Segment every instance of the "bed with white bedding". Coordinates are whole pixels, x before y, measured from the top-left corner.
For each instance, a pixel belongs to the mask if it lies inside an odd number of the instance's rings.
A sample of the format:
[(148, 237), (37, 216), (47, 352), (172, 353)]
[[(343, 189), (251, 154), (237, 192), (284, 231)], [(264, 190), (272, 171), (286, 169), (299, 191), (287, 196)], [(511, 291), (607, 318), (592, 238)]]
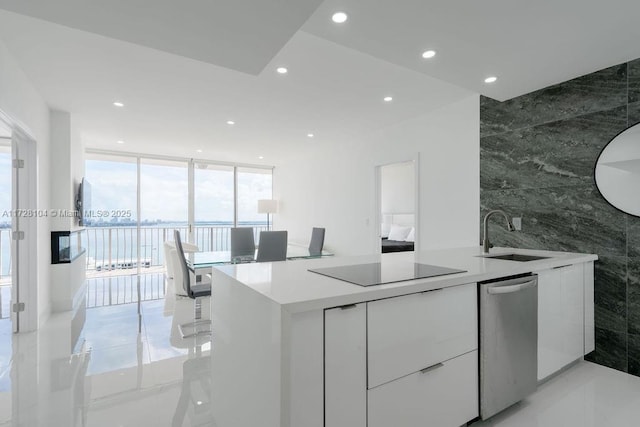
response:
[(381, 239), (382, 253), (410, 251), (414, 251), (415, 231), (415, 217), (413, 213), (389, 214), (382, 214), (381, 233)]

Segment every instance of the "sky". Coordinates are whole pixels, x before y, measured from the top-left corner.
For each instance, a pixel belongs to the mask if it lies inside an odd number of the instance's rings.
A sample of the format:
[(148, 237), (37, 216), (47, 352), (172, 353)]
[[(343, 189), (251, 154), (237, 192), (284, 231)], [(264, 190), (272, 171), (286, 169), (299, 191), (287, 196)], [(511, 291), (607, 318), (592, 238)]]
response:
[[(156, 161), (149, 163), (142, 160), (140, 172), (141, 204), (141, 221), (175, 221), (186, 222), (188, 218), (188, 186), (187, 163)], [(132, 219), (136, 219), (136, 162), (131, 163), (102, 160), (87, 160), (85, 166), (85, 176), (91, 187), (91, 202), (90, 209), (94, 211), (105, 210), (131, 211)], [(233, 169), (209, 166), (207, 169), (196, 167), (194, 174), (195, 186), (195, 221), (233, 221)], [(256, 173), (239, 169), (238, 176), (238, 221), (266, 221), (266, 215), (257, 213), (257, 199), (271, 199), (272, 178), (270, 173)]]

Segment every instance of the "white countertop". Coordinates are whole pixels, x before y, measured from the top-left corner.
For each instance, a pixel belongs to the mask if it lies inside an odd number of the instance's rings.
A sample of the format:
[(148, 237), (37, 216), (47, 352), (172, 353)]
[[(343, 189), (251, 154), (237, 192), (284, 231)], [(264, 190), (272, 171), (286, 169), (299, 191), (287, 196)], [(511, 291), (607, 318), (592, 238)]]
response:
[[(429, 251), (394, 253), (360, 256), (336, 257), (268, 263), (256, 263), (219, 266), (213, 268), (213, 282), (215, 287), (216, 280), (234, 280), (254, 290), (280, 305), (286, 310), (292, 313), (334, 307), (458, 285), (548, 269), (565, 265), (597, 260), (597, 255), (507, 248), (491, 248), (491, 255), (514, 253), (544, 256), (550, 258), (524, 262), (500, 260), (482, 257), (482, 247), (472, 247)], [(369, 263), (382, 262), (384, 268), (392, 268), (414, 262), (463, 270), (467, 272), (435, 277), (373, 286), (363, 287), (308, 271), (317, 268)]]

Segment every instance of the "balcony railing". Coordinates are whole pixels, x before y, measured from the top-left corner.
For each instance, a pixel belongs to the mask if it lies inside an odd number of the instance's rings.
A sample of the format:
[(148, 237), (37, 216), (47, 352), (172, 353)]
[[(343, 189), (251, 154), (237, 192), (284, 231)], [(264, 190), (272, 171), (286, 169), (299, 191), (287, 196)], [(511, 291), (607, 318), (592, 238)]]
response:
[(111, 277), (98, 277), (87, 280), (87, 308), (128, 304), (138, 302), (143, 302), (163, 299), (165, 296), (165, 283), (161, 273), (153, 274), (142, 274), (138, 276), (128, 275), (122, 275)]
[[(142, 268), (164, 265), (164, 256), (163, 243), (168, 240), (173, 240), (173, 230), (179, 230), (183, 239), (187, 240), (188, 226), (181, 226), (153, 226), (137, 228), (132, 226), (118, 227), (89, 227), (85, 229), (83, 246), (87, 249), (87, 270), (103, 271), (124, 270), (136, 269), (139, 261)], [(207, 226), (193, 226), (194, 237), (191, 242), (197, 245), (201, 251), (218, 251), (229, 250), (231, 226), (205, 225)], [(253, 227), (255, 239), (258, 243), (259, 232), (267, 230), (267, 226), (263, 224), (244, 224), (240, 226)], [(138, 237), (140, 241), (139, 250), (140, 259), (138, 261)]]

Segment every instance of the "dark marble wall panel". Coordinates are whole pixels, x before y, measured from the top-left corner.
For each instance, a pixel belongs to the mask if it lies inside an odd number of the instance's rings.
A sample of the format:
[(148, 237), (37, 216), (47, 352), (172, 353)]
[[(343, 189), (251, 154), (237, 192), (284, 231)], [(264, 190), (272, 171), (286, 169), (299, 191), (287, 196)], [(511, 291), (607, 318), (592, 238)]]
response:
[(610, 206), (596, 190), (593, 175), (595, 162), (602, 148), (617, 134), (628, 126), (640, 122), (640, 60), (616, 66), (507, 101), (500, 102), (486, 98), (481, 99), (481, 216), (491, 209), (502, 208), (512, 216), (522, 217), (522, 232), (508, 232), (498, 217), (491, 220), (490, 228), (492, 242), (497, 246), (505, 246), (596, 253), (600, 258), (595, 269), (596, 351), (588, 356), (588, 360), (640, 376), (640, 218), (629, 216)]
[(631, 126), (635, 124), (640, 123), (640, 102), (634, 102), (634, 103), (628, 105), (628, 125)]
[(626, 216), (627, 230), (627, 255), (631, 258), (640, 258), (640, 218), (634, 216), (628, 215)]
[(631, 103), (640, 102), (640, 59), (637, 59), (628, 63), (628, 102)]
[(633, 375), (640, 376), (640, 335), (630, 334), (628, 336), (628, 372)]
[(624, 64), (606, 69), (503, 102), (499, 102), (485, 97), (481, 98), (481, 137), (518, 129), (531, 126), (610, 109), (627, 104), (627, 66)]
[(508, 232), (503, 224), (499, 224), (499, 218), (492, 218), (490, 226), (491, 238), (495, 245), (512, 246), (518, 245), (521, 247), (576, 252), (596, 253), (608, 256), (626, 256), (626, 248), (624, 244), (626, 232), (625, 214), (615, 209), (602, 198), (592, 183), (578, 186), (557, 187), (521, 190), (481, 190), (481, 216), (491, 209), (503, 209), (513, 216), (522, 216), (522, 232)]
[(536, 188), (588, 184), (593, 180), (593, 168), (599, 154), (606, 143), (627, 127), (627, 107), (623, 106), (613, 109), (562, 120), (482, 138), (481, 162), (483, 166), (481, 188), (486, 189), (523, 188)]
[[(627, 263), (627, 299), (628, 321), (628, 333), (640, 336), (640, 257), (629, 257)], [(640, 359), (640, 353), (636, 356)]]
[(611, 331), (600, 328), (596, 326), (595, 331), (595, 335), (596, 347), (595, 351), (586, 356), (585, 359), (620, 371), (627, 372), (628, 368), (627, 346), (628, 342), (628, 335), (624, 333)]
[(595, 322), (600, 328), (623, 333), (627, 333), (627, 274), (626, 269), (627, 257), (610, 257), (600, 255), (599, 260), (595, 265), (594, 297), (595, 301)]

